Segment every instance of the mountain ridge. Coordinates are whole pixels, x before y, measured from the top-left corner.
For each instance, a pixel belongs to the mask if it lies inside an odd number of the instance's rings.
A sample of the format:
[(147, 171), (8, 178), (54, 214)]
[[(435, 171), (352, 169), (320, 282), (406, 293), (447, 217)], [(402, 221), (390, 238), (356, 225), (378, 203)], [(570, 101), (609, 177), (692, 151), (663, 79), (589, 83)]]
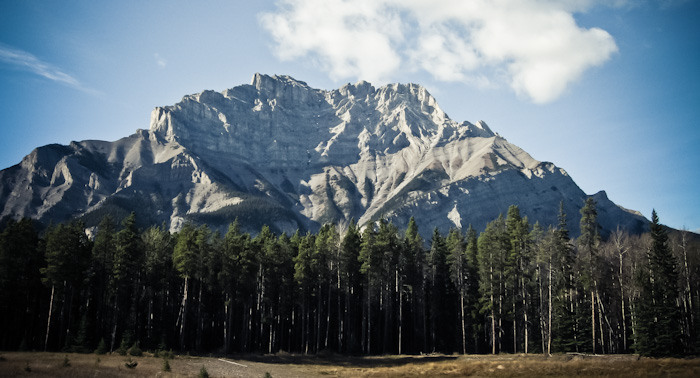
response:
[[(165, 223), (175, 232), (187, 221), (204, 222), (220, 228), (238, 216), (253, 232), (266, 223), (277, 231), (314, 230), (324, 223), (346, 225), (352, 218), (363, 224), (385, 217), (404, 227), (411, 215), (421, 215), (420, 224), (430, 228), (466, 227), (469, 223), (479, 230), (514, 203), (533, 221), (555, 225), (559, 202), (563, 200), (572, 230), (578, 228), (578, 212), (587, 196), (564, 170), (548, 162), (540, 162), (490, 129), (485, 122), (452, 121), (425, 88), (417, 84), (391, 84), (377, 88), (364, 81), (331, 90), (315, 89), (292, 77), (255, 74), (250, 83), (217, 92), (208, 90), (185, 96), (177, 104), (155, 108), (151, 115), (149, 128), (113, 142), (95, 141), (73, 142), (67, 146), (51, 145), (37, 148), (17, 165), (0, 171), (0, 217), (26, 216), (45, 222), (79, 216), (94, 222), (101, 214), (135, 211), (143, 213), (145, 223)], [(603, 230), (612, 231), (618, 226), (639, 233), (646, 228), (646, 218), (615, 205), (599, 192), (599, 210)]]

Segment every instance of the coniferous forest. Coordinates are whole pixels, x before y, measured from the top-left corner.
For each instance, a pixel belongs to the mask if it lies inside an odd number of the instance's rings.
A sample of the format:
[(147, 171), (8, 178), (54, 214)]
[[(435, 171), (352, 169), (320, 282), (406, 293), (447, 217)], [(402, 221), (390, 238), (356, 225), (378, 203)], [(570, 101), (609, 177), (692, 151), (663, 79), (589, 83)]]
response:
[(8, 221), (0, 234), (0, 350), (123, 351), (128, 348), (204, 353), (274, 353), (280, 351), (311, 353), (326, 351), (348, 354), (486, 353), (636, 353), (653, 356), (694, 354), (700, 345), (700, 258), (697, 245), (688, 232), (668, 232), (653, 212), (649, 234), (631, 235), (617, 229), (604, 240), (600, 236), (595, 202), (590, 198), (581, 211), (580, 236), (571, 239), (565, 213), (560, 209), (559, 224), (545, 228), (520, 216), (518, 207), (512, 205), (506, 214), (490, 222), (484, 231), (451, 229), (446, 236), (435, 230), (430, 240), (422, 240), (414, 218), (403, 231), (384, 219), (361, 229), (354, 222), (340, 232), (336, 226), (325, 225), (316, 233), (274, 234), (266, 226), (255, 236), (242, 232), (236, 220), (224, 234), (188, 223), (175, 235), (162, 226), (138, 230), (134, 213), (119, 222), (106, 216), (89, 238), (81, 221), (50, 226), (40, 234), (31, 220)]

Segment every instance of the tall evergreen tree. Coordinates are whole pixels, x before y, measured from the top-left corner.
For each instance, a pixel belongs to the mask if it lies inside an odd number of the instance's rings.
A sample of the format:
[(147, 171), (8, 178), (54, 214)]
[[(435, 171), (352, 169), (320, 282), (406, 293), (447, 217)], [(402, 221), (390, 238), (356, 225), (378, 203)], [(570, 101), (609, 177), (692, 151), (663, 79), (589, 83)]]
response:
[(112, 287), (114, 288), (114, 299), (112, 345), (118, 337), (117, 330), (121, 330), (123, 343), (130, 345), (139, 339), (137, 326), (138, 310), (138, 300), (140, 293), (141, 274), (143, 265), (143, 248), (139, 232), (136, 226), (135, 213), (132, 213), (122, 221), (122, 229), (115, 236), (115, 253), (113, 261)]
[(637, 338), (635, 342), (635, 349), (642, 355), (666, 356), (680, 353), (682, 345), (680, 341), (682, 334), (679, 322), (680, 318), (680, 310), (677, 303), (679, 297), (677, 263), (668, 244), (668, 237), (664, 226), (660, 223), (655, 209), (652, 213), (652, 221), (650, 229), (652, 244), (647, 256), (647, 267), (640, 270), (637, 278), (641, 286), (641, 291), (638, 301), (638, 313)]
[(107, 337), (110, 332), (113, 319), (111, 315), (112, 307), (112, 303), (110, 299), (114, 292), (111, 286), (113, 279), (114, 258), (116, 251), (115, 234), (116, 232), (114, 222), (111, 216), (107, 215), (100, 221), (95, 234), (92, 252), (90, 275), (92, 296), (95, 303), (96, 315), (98, 319), (97, 329), (100, 339)]
[(581, 214), (580, 227), (581, 234), (578, 240), (579, 246), (579, 257), (581, 264), (581, 278), (584, 290), (588, 293), (587, 301), (590, 308), (590, 334), (586, 335), (582, 332), (578, 332), (581, 339), (589, 339), (591, 342), (591, 349), (594, 354), (597, 352), (596, 329), (597, 316), (596, 312), (601, 312), (596, 304), (600, 302), (598, 288), (598, 280), (599, 260), (598, 252), (600, 241), (599, 226), (597, 220), (597, 215), (596, 202), (592, 197), (588, 197), (580, 211)]
[(505, 313), (509, 309), (504, 306), (506, 298), (506, 260), (511, 248), (510, 240), (507, 232), (505, 220), (501, 214), (497, 219), (487, 224), (485, 231), (478, 238), (479, 279), (481, 312), (488, 315), (490, 340), (492, 353), (500, 353), (502, 349)]
[(450, 269), (450, 277), (455, 288), (458, 294), (459, 305), (458, 307), (460, 336), (460, 349), (461, 353), (466, 354), (467, 346), (467, 298), (468, 278), (469, 274), (464, 237), (458, 229), (451, 229), (446, 240), (448, 251), (447, 257)]
[(427, 312), (427, 287), (426, 254), (424, 246), (424, 241), (418, 231), (418, 227), (414, 217), (411, 217), (406, 229), (402, 248), (406, 257), (406, 271), (407, 273), (406, 284), (410, 292), (409, 298), (412, 323), (412, 331), (409, 336), (414, 346), (413, 350), (414, 354), (420, 352), (427, 353), (429, 349), (427, 343), (428, 339), (427, 335), (428, 329), (426, 320)]
[(454, 315), (457, 313), (455, 303), (455, 290), (450, 278), (450, 270), (447, 259), (448, 255), (448, 247), (445, 238), (440, 234), (439, 230), (435, 228), (432, 235), (429, 260), (430, 264), (430, 308), (431, 342), (434, 350), (446, 353), (452, 353), (457, 334), (455, 326), (457, 323)]
[(166, 226), (163, 225), (159, 227), (153, 226), (144, 231), (141, 236), (144, 250), (144, 279), (146, 286), (146, 341), (145, 346), (155, 349), (160, 346), (167, 347), (167, 329), (166, 325), (174, 322), (173, 309), (171, 295), (175, 288), (174, 280), (176, 276), (172, 261), (173, 247), (173, 239)]
[(58, 328), (59, 332), (57, 345), (61, 347), (71, 347), (73, 335), (78, 327), (77, 313), (80, 305), (78, 301), (90, 262), (90, 255), (92, 246), (85, 233), (85, 225), (79, 221), (74, 221), (69, 224), (61, 224), (47, 232), (46, 239), (46, 267), (40, 269), (43, 276), (42, 281), (46, 285), (51, 288), (51, 297), (48, 316), (45, 341), (45, 349), (48, 345), (54, 302), (54, 293), (59, 295), (61, 304)]
[(373, 305), (373, 298), (378, 289), (382, 275), (383, 260), (383, 254), (376, 244), (377, 233), (374, 224), (369, 224), (365, 228), (362, 234), (361, 246), (358, 260), (361, 264), (360, 271), (364, 277), (364, 289), (363, 322), (362, 332), (363, 334), (362, 342), (363, 350), (368, 354), (372, 354), (372, 345), (374, 345), (373, 328), (376, 324), (375, 317), (376, 311), (372, 311)]
[(340, 349), (351, 353), (360, 351), (360, 342), (361, 316), (359, 316), (357, 309), (361, 304), (362, 278), (360, 272), (359, 252), (361, 247), (361, 238), (360, 231), (353, 218), (342, 240), (340, 260), (340, 281), (344, 299), (343, 316), (341, 324), (342, 334), (342, 340), (339, 344)]
[(198, 250), (197, 241), (197, 229), (190, 223), (184, 225), (176, 237), (176, 241), (173, 252), (173, 263), (175, 268), (183, 280), (182, 299), (179, 311), (178, 319), (179, 333), (179, 345), (182, 351), (188, 349), (189, 345), (187, 342), (188, 323), (190, 310), (190, 292), (191, 280), (197, 275), (199, 258), (197, 254)]
[(43, 266), (43, 258), (39, 245), (39, 237), (32, 220), (24, 218), (18, 221), (10, 220), (0, 234), (0, 349), (13, 349), (23, 346), (27, 348), (34, 347), (40, 347), (38, 340), (33, 340), (38, 334), (37, 330), (40, 317), (40, 300), (42, 292), (41, 277), (38, 269)]
[(479, 272), (478, 249), (478, 239), (476, 230), (470, 224), (466, 233), (466, 243), (465, 260), (466, 264), (465, 291), (465, 305), (467, 309), (467, 332), (471, 333), (473, 338), (471, 352), (476, 353), (482, 351), (480, 346), (482, 338), (479, 337), (483, 330), (483, 317), (480, 311), (479, 302)]
[(554, 277), (551, 299), (552, 315), (551, 325), (552, 329), (552, 343), (551, 350), (558, 352), (569, 352), (576, 351), (576, 337), (574, 278), (573, 264), (574, 264), (573, 250), (567, 224), (567, 217), (564, 211), (563, 202), (561, 202), (559, 208), (559, 221), (556, 229), (553, 229), (552, 266)]

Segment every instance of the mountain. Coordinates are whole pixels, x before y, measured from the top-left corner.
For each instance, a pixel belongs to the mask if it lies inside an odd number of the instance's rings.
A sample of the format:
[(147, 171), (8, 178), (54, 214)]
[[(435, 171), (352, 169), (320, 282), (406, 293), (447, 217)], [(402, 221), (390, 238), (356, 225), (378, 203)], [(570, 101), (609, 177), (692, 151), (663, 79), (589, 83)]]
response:
[[(114, 142), (88, 140), (65, 145), (49, 145), (36, 148), (17, 165), (0, 171), (0, 217), (30, 217), (45, 223), (81, 217), (91, 226), (108, 213), (118, 218), (135, 210), (143, 225), (166, 223), (173, 232), (189, 221), (223, 228), (236, 217), (253, 233), (266, 223), (275, 231), (315, 230), (328, 221), (345, 227), (353, 218), (362, 225), (385, 216), (401, 228), (414, 215), (426, 236), (436, 227), (444, 231), (454, 226), (465, 228), (471, 223), (478, 231), (514, 203), (533, 223), (556, 224), (559, 204), (562, 200), (573, 235), (578, 233), (579, 210), (587, 196), (563, 169), (537, 160), (490, 129), (484, 122), (457, 122), (449, 118), (425, 88), (415, 84), (393, 84), (377, 88), (364, 81), (329, 91), (316, 89), (290, 77), (255, 74), (250, 85), (242, 85), (220, 92), (208, 91), (186, 96), (176, 105), (156, 108), (151, 115), (150, 128)], [(605, 233), (619, 226), (634, 233), (644, 230), (649, 222), (639, 214), (617, 206), (602, 192), (593, 195), (598, 204), (599, 220)]]

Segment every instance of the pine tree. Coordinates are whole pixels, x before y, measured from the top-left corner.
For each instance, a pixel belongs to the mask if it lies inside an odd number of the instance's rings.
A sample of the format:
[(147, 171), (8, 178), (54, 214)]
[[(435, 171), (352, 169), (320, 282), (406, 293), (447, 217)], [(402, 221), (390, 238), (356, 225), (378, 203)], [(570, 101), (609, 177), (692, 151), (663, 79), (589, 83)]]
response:
[(114, 344), (118, 328), (124, 333), (136, 337), (138, 303), (141, 276), (141, 269), (143, 265), (143, 248), (139, 232), (136, 226), (135, 213), (132, 213), (122, 221), (122, 229), (115, 236), (115, 250), (112, 273), (112, 287), (114, 291), (114, 297), (112, 344)]
[(411, 335), (410, 336), (414, 346), (414, 353), (422, 352), (424, 353), (428, 352), (427, 337), (427, 325), (426, 321), (427, 311), (427, 302), (426, 291), (427, 287), (426, 256), (426, 252), (424, 246), (424, 242), (418, 231), (418, 227), (414, 217), (411, 217), (406, 229), (402, 248), (406, 257), (406, 284), (410, 292), (409, 298), (412, 323)]
[(363, 349), (366, 354), (372, 354), (373, 336), (373, 325), (376, 326), (373, 316), (373, 298), (379, 285), (382, 274), (383, 260), (383, 253), (376, 245), (377, 234), (374, 223), (366, 226), (362, 235), (361, 247), (358, 260), (361, 264), (360, 271), (363, 276), (365, 284), (364, 289), (363, 324), (362, 330), (363, 335), (362, 342)]
[(497, 219), (487, 224), (485, 231), (479, 236), (478, 241), (479, 285), (481, 313), (486, 315), (490, 323), (488, 327), (490, 337), (491, 353), (495, 354), (501, 351), (501, 345), (504, 291), (504, 275), (505, 255), (510, 248), (506, 232), (505, 221), (501, 214)]
[(551, 299), (552, 303), (552, 345), (551, 350), (558, 352), (571, 352), (576, 350), (576, 331), (573, 259), (573, 251), (566, 218), (562, 201), (559, 207), (559, 222), (557, 228), (553, 230), (552, 263), (552, 269), (554, 277)]
[(454, 346), (455, 337), (457, 333), (455, 327), (457, 323), (454, 316), (457, 312), (454, 304), (456, 303), (455, 290), (450, 278), (450, 272), (447, 260), (448, 252), (448, 247), (445, 239), (436, 227), (433, 232), (429, 257), (430, 281), (430, 311), (431, 339), (434, 350), (446, 353), (451, 353)]
[(45, 341), (45, 349), (48, 344), (54, 301), (54, 294), (58, 294), (61, 298), (60, 319), (58, 341), (59, 346), (69, 346), (72, 341), (71, 330), (75, 330), (77, 316), (75, 306), (79, 305), (78, 297), (90, 263), (90, 253), (92, 246), (85, 233), (85, 225), (79, 221), (74, 221), (67, 225), (61, 224), (47, 232), (46, 239), (46, 267), (40, 269), (43, 276), (42, 282), (52, 289)]
[(531, 242), (529, 238), (529, 224), (527, 218), (521, 218), (518, 206), (511, 205), (506, 218), (506, 230), (509, 241), (509, 248), (507, 252), (505, 273), (506, 277), (506, 285), (510, 294), (508, 298), (508, 305), (512, 322), (513, 352), (517, 352), (519, 348), (526, 353), (528, 352), (530, 335), (529, 302), (531, 298), (529, 287), (529, 282), (531, 278)]
[(641, 293), (638, 300), (637, 326), (636, 333), (635, 348), (639, 354), (658, 356), (666, 356), (681, 353), (681, 342), (682, 334), (680, 326), (680, 310), (677, 305), (679, 295), (678, 282), (678, 275), (675, 258), (671, 252), (665, 227), (660, 224), (655, 209), (652, 213), (652, 221), (650, 229), (652, 244), (647, 256), (647, 268), (641, 268), (637, 278), (641, 288)]
[(160, 341), (167, 329), (166, 325), (172, 316), (169, 305), (170, 301), (169, 295), (172, 290), (171, 285), (176, 276), (172, 261), (173, 250), (174, 246), (172, 236), (165, 226), (158, 227), (152, 226), (142, 233), (141, 237), (144, 250), (144, 281), (146, 285), (146, 337), (148, 341), (144, 345), (154, 349), (159, 345)]
[(466, 319), (467, 315), (466, 306), (467, 295), (468, 265), (466, 258), (466, 248), (464, 238), (460, 231), (456, 229), (451, 229), (446, 240), (449, 255), (447, 257), (450, 270), (450, 277), (453, 285), (456, 289), (458, 294), (459, 307), (458, 312), (459, 316), (461, 353), (466, 354), (467, 346), (467, 338)]
[(480, 341), (483, 340), (479, 336), (483, 330), (483, 317), (479, 309), (479, 273), (478, 250), (478, 239), (476, 230), (470, 224), (467, 230), (466, 237), (466, 243), (465, 258), (466, 262), (465, 293), (465, 305), (467, 308), (467, 316), (468, 324), (466, 328), (473, 336), (472, 348), (471, 352), (476, 353), (480, 352)]
[(39, 269), (43, 264), (43, 258), (38, 234), (33, 221), (26, 217), (18, 221), (10, 220), (0, 235), (0, 349), (13, 349), (23, 344), (28, 348), (32, 347), (31, 342), (31, 336), (28, 332), (38, 320), (40, 309), (40, 300), (42, 291), (41, 277)]
[(298, 253), (294, 258), (294, 264), (295, 270), (294, 277), (299, 289), (302, 303), (301, 316), (302, 330), (301, 345), (301, 349), (305, 354), (309, 353), (312, 342), (312, 328), (315, 323), (312, 318), (312, 309), (314, 296), (319, 294), (316, 291), (318, 277), (315, 270), (314, 255), (315, 235), (308, 233), (299, 241)]
[(582, 271), (580, 275), (582, 280), (583, 288), (588, 294), (586, 300), (590, 308), (590, 323), (587, 323), (589, 332), (579, 332), (581, 344), (585, 343), (584, 339), (590, 340), (591, 351), (595, 354), (597, 351), (597, 345), (603, 341), (596, 342), (596, 312), (602, 313), (596, 304), (599, 302), (598, 281), (599, 259), (598, 252), (600, 241), (599, 226), (597, 220), (596, 202), (592, 197), (588, 197), (580, 211), (581, 214), (580, 227), (581, 234), (578, 240), (579, 246), (579, 256)]
[(183, 280), (182, 301), (180, 306), (178, 319), (179, 331), (179, 342), (181, 350), (188, 349), (187, 338), (189, 312), (191, 279), (196, 276), (198, 269), (198, 260), (197, 231), (193, 225), (189, 224), (185, 224), (176, 237), (176, 241), (173, 252), (173, 263), (175, 268)]
[(362, 336), (358, 333), (361, 328), (361, 319), (358, 315), (357, 307), (361, 305), (362, 278), (360, 272), (359, 252), (361, 247), (361, 234), (353, 218), (343, 238), (341, 248), (340, 265), (341, 287), (343, 291), (344, 298), (343, 319), (342, 324), (344, 345), (346, 351), (351, 353), (359, 350), (359, 340)]

